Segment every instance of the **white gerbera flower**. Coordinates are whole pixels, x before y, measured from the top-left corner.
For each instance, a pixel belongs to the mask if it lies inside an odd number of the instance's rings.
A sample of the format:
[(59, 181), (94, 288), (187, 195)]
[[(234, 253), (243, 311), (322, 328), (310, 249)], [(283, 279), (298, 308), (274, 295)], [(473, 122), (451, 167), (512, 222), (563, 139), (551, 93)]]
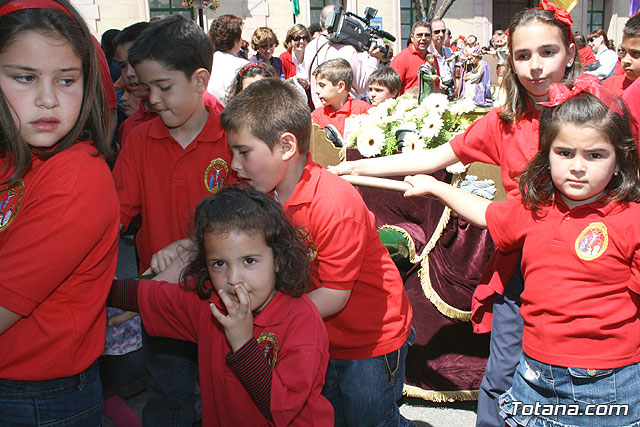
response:
[(450, 104), (449, 110), (453, 115), (457, 115), (466, 113), (471, 111), (475, 108), (475, 104), (472, 100), (468, 99), (463, 99)]
[(414, 122), (420, 120), (421, 120), (426, 116), (428, 115), (428, 111), (426, 107), (422, 105), (419, 105), (414, 108), (406, 112), (404, 119), (407, 122)]
[(405, 135), (403, 140), (402, 147), (402, 153), (406, 154), (411, 153), (418, 150), (423, 150), (425, 146), (424, 140), (420, 138), (420, 135), (416, 132), (410, 132)]
[(436, 113), (429, 114), (424, 120), (423, 124), (420, 129), (422, 137), (427, 141), (434, 137), (438, 135), (444, 123), (440, 116)]
[(436, 112), (441, 115), (447, 108), (448, 106), (448, 99), (445, 94), (441, 94), (433, 93), (428, 96), (424, 99), (422, 103), (429, 111)]
[(376, 126), (371, 126), (361, 130), (356, 141), (359, 152), (365, 157), (372, 157), (380, 155), (385, 142), (385, 135), (383, 130)]
[(446, 171), (453, 174), (461, 174), (467, 171), (468, 165), (466, 167), (463, 163), (459, 162), (458, 162), (454, 164), (447, 167), (446, 166)]

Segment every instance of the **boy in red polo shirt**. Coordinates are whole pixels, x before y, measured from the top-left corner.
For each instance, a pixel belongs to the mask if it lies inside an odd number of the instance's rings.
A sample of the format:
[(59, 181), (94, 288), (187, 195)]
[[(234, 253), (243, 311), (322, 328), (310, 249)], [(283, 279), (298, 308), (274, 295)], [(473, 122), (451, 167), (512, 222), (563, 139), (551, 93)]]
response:
[(628, 19), (624, 28), (622, 41), (618, 48), (618, 55), (620, 59), (620, 64), (624, 72), (623, 74), (610, 77), (603, 81), (602, 85), (607, 88), (617, 96), (621, 96), (623, 91), (627, 89), (640, 75), (640, 16), (636, 15)]
[[(128, 50), (128, 62), (133, 66), (140, 82), (148, 93), (148, 104), (158, 113), (157, 117), (134, 128), (129, 135), (117, 161), (113, 172), (121, 207), (121, 224), (125, 229), (134, 216), (141, 214), (141, 227), (135, 239), (140, 258), (140, 273), (159, 262), (157, 256), (152, 262), (152, 256), (173, 242), (186, 238), (191, 215), (200, 200), (215, 193), (235, 180), (228, 167), (231, 157), (219, 116), (222, 107), (214, 97), (203, 98), (209, 80), (213, 53), (213, 47), (208, 37), (193, 21), (174, 15), (151, 24), (136, 39)], [(143, 335), (150, 384), (147, 402), (143, 411), (143, 425), (192, 425), (194, 416), (197, 359), (195, 346), (191, 343), (163, 338), (148, 338)]]
[(388, 425), (400, 425), (406, 421), (400, 416), (396, 401), (402, 397), (406, 351), (415, 338), (411, 328), (412, 310), (400, 276), (388, 252), (381, 242), (371, 213), (357, 191), (352, 185), (313, 162), (309, 153), (311, 123), (306, 102), (292, 85), (276, 79), (264, 79), (252, 84), (233, 98), (221, 115), (222, 124), (228, 135), (228, 141), (233, 153), (232, 168), (253, 187), (261, 191), (274, 194), (292, 220), (306, 237), (311, 264), (312, 287), (307, 294), (315, 304), (325, 321), (329, 337), (330, 361), (322, 393), (334, 406), (336, 425), (360, 426), (377, 425), (384, 419)]
[(316, 79), (316, 86), (315, 90), (324, 106), (314, 110), (312, 116), (313, 122), (318, 124), (323, 128), (330, 124), (336, 127), (339, 133), (344, 136), (345, 120), (354, 115), (365, 113), (369, 110), (370, 106), (367, 102), (361, 100), (349, 99), (349, 95), (353, 79), (353, 72), (350, 63), (346, 60), (341, 58), (327, 61), (320, 65), (313, 73)]

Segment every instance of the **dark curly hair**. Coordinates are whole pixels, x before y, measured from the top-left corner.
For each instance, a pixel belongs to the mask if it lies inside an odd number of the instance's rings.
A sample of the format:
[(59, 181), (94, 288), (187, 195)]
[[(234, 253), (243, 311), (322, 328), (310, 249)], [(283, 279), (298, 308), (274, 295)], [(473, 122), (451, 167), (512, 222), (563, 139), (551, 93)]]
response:
[(209, 37), (213, 44), (215, 51), (227, 52), (233, 49), (237, 40), (241, 39), (243, 24), (242, 19), (234, 15), (229, 14), (225, 14), (214, 20), (211, 25), (209, 31)]
[(309, 262), (308, 252), (304, 242), (304, 235), (293, 226), (279, 203), (267, 195), (248, 187), (232, 186), (223, 189), (214, 196), (203, 200), (197, 205), (194, 221), (194, 230), (192, 239), (197, 252), (192, 260), (183, 270), (181, 279), (184, 287), (191, 291), (195, 290), (201, 299), (206, 300), (211, 296), (213, 289), (209, 280), (204, 245), (204, 238), (207, 233), (226, 234), (232, 231), (240, 231), (246, 233), (258, 233), (263, 236), (267, 245), (273, 250), (276, 267), (276, 290), (294, 297), (301, 297), (306, 291), (310, 283)]
[(541, 115), (539, 129), (539, 151), (521, 175), (519, 184), (524, 204), (533, 211), (538, 211), (554, 202), (555, 188), (551, 178), (549, 157), (552, 144), (562, 128), (569, 124), (580, 128), (587, 127), (599, 130), (614, 147), (619, 172), (613, 175), (607, 189), (611, 202), (630, 202), (640, 200), (640, 190), (638, 150), (635, 144), (631, 129), (630, 117), (623, 102), (619, 101), (624, 113), (620, 115), (611, 110), (595, 96), (584, 91), (553, 108), (545, 108)]

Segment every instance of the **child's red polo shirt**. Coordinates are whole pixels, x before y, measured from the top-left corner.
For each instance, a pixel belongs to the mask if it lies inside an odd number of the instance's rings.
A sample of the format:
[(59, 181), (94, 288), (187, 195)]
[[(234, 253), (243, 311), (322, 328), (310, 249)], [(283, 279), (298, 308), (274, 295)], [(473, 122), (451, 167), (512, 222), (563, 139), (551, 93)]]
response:
[(620, 75), (615, 75), (606, 79), (602, 82), (602, 86), (608, 89), (615, 95), (619, 97), (622, 96), (623, 91), (629, 87), (633, 82), (635, 80), (631, 80), (624, 74)]
[(127, 137), (135, 127), (156, 117), (157, 117), (157, 113), (153, 111), (146, 107), (146, 103), (144, 99), (141, 99), (139, 108), (136, 112), (122, 122), (119, 129), (119, 138), (120, 146), (123, 146)]
[(323, 128), (330, 124), (334, 125), (340, 134), (344, 136), (345, 120), (349, 117), (369, 112), (368, 111), (372, 106), (363, 100), (348, 99), (338, 111), (329, 106), (325, 105), (314, 110), (312, 114), (312, 121), (318, 124)]
[(351, 295), (345, 307), (339, 313), (324, 319), (329, 336), (331, 359), (361, 359), (383, 355), (396, 350), (402, 346), (409, 336), (412, 317), (412, 310), (399, 273), (387, 250), (380, 241), (373, 214), (368, 210), (360, 195), (352, 185), (313, 162), (309, 154), (302, 176), (289, 200), (283, 205), (291, 220), (308, 233), (308, 245), (312, 254), (311, 273), (314, 288), (325, 288), (351, 290)]
[[(316, 307), (306, 296), (294, 298), (277, 291), (275, 296), (253, 320), (254, 337), (261, 342), (273, 363), (270, 400), (271, 413), (276, 425), (321, 426), (333, 425), (333, 410), (330, 403), (321, 394), (328, 362), (328, 343), (326, 330)], [(138, 286), (138, 302), (145, 327), (149, 334), (198, 342), (199, 377), (203, 400), (203, 425), (214, 426), (237, 426), (241, 425), (264, 426), (272, 425), (260, 411), (238, 378), (226, 363), (225, 356), (231, 351), (222, 326), (212, 317), (208, 302), (213, 302), (221, 309), (223, 305), (215, 292), (210, 301), (200, 300), (196, 294), (185, 290), (178, 285), (144, 280)]]
[(412, 42), (408, 47), (404, 49), (393, 58), (390, 65), (399, 75), (402, 83), (400, 94), (403, 94), (408, 89), (419, 85), (418, 73), (421, 65), (425, 64), (426, 59), (415, 47)]
[(159, 116), (134, 128), (117, 160), (113, 173), (121, 207), (121, 221), (125, 229), (133, 217), (141, 213), (141, 226), (135, 239), (140, 261), (140, 271), (144, 272), (150, 265), (152, 255), (169, 244), (186, 237), (196, 205), (203, 198), (214, 195), (218, 190), (234, 182), (236, 178), (230, 167), (232, 157), (220, 120), (221, 104), (212, 96), (215, 106), (207, 105), (209, 116), (206, 124), (200, 134), (184, 149), (171, 135)]
[(543, 218), (534, 218), (530, 210), (526, 209), (518, 198), (492, 203), (485, 214), (491, 235), (498, 248), (506, 252), (522, 248), (522, 270), (525, 283), (521, 311), (524, 320), (523, 349), (527, 355), (544, 363), (567, 367), (603, 369), (621, 367), (640, 361), (640, 319), (638, 315), (640, 284), (640, 203), (604, 204), (599, 201), (570, 210), (557, 196), (557, 204), (545, 210)]
[(0, 378), (29, 381), (53, 379), (78, 374), (91, 365), (104, 351), (106, 316), (105, 302), (116, 270), (119, 223), (118, 201), (108, 166), (89, 143), (79, 142), (45, 161), (35, 157), (23, 180), (0, 187), (0, 305), (23, 316), (0, 337)]
[(537, 154), (539, 142), (539, 120), (540, 112), (535, 110), (531, 107), (525, 113), (522, 118), (515, 123), (508, 124), (501, 120), (499, 116), (501, 108), (494, 109), (482, 118), (474, 122), (464, 133), (453, 138), (450, 142), (451, 147), (458, 158), (463, 164), (469, 164), (477, 161), (500, 166), (502, 180), (506, 193), (510, 196), (519, 196), (518, 179), (530, 160)]

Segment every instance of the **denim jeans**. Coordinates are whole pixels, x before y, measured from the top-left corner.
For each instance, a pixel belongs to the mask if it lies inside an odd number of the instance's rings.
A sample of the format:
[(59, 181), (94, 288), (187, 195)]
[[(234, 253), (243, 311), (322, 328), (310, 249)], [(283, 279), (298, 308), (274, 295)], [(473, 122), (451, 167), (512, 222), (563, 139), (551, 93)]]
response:
[(0, 425), (4, 427), (24, 426), (71, 427), (96, 427), (102, 425), (102, 393), (97, 361), (82, 373), (69, 377), (38, 381), (24, 381), (0, 380)]
[(330, 402), (334, 408), (336, 427), (349, 426), (357, 427), (392, 426), (411, 426), (415, 424), (401, 416), (396, 402), (401, 398), (404, 383), (405, 363), (408, 347), (415, 342), (416, 334), (412, 327), (410, 336), (400, 349), (382, 356), (364, 359), (348, 360), (330, 359), (325, 379), (325, 384), (322, 393)]
[[(512, 388), (501, 396), (500, 401), (501, 414), (509, 426), (554, 426), (609, 427), (640, 426), (640, 363), (613, 369), (587, 369), (555, 366), (540, 362), (523, 354), (517, 367)], [(616, 405), (628, 405), (626, 412)], [(537, 403), (539, 410), (534, 410)]]
[(476, 427), (504, 427), (504, 421), (500, 415), (498, 400), (500, 396), (511, 387), (515, 370), (522, 354), (523, 319), (520, 314), (520, 296), (524, 287), (524, 282), (521, 272), (519, 265), (508, 284), (503, 295), (496, 295), (493, 306), (493, 315), (492, 330), (490, 340), (490, 352), (479, 392)]
[(146, 366), (148, 378), (147, 400), (142, 413), (142, 422), (145, 427), (169, 426), (174, 427), (191, 427), (194, 421), (196, 398), (195, 394), (198, 369), (197, 358), (197, 344), (185, 341), (161, 337), (149, 337), (143, 326), (143, 348), (145, 352)]

